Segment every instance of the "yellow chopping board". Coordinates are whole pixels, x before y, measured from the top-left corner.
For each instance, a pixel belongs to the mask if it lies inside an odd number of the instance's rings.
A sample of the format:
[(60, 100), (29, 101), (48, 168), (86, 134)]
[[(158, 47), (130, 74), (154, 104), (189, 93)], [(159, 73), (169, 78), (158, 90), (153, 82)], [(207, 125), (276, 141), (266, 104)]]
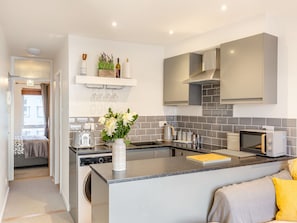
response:
[(210, 154), (202, 154), (187, 156), (186, 159), (198, 162), (204, 164), (210, 164), (222, 162), (231, 161), (231, 157), (218, 154), (212, 153), (208, 153)]

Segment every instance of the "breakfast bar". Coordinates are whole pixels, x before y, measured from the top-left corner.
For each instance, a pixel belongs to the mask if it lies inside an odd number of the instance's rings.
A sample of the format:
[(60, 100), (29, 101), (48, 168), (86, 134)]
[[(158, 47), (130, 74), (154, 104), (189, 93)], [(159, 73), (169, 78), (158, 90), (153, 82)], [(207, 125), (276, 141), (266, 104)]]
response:
[(91, 165), (92, 173), (92, 223), (138, 222), (147, 223), (155, 222), (170, 223), (203, 223), (207, 222), (207, 215), (212, 203), (214, 191), (222, 186), (258, 178), (275, 173), (283, 169), (287, 163), (288, 157), (271, 158), (256, 156), (245, 158), (232, 157), (230, 161), (213, 164), (204, 165), (195, 161), (187, 160), (185, 156), (171, 157), (127, 161), (127, 167), (125, 171), (113, 172), (111, 163)]

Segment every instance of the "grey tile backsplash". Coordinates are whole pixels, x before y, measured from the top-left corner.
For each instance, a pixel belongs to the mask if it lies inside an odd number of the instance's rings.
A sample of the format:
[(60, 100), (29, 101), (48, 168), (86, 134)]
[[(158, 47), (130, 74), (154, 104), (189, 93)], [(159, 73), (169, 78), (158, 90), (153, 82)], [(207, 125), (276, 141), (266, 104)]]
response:
[[(243, 117), (233, 117), (233, 105), (224, 105), (220, 104), (220, 84), (208, 84), (203, 86), (202, 107), (202, 116), (140, 116), (131, 130), (128, 136), (130, 140), (134, 142), (139, 141), (150, 141), (164, 138), (163, 137), (163, 128), (159, 126), (159, 121), (166, 121), (175, 127), (176, 130), (191, 131), (200, 135), (203, 143), (214, 146), (227, 147), (227, 132), (240, 132), (238, 130), (250, 128), (259, 129), (264, 125), (273, 126), (278, 130), (283, 130), (287, 131), (288, 154), (296, 156), (297, 155), (296, 144), (296, 119), (276, 118)], [(76, 130), (85, 123), (95, 123), (96, 144), (102, 143), (100, 136), (100, 131), (103, 127), (98, 124), (98, 118), (89, 118), (81, 117), (79, 118), (69, 118), (70, 126), (70, 132)]]

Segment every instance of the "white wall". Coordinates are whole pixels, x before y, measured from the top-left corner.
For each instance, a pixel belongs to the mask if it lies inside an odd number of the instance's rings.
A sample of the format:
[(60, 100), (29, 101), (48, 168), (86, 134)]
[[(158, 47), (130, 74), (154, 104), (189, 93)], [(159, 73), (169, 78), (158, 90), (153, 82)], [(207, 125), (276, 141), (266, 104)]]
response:
[(0, 123), (0, 161), (1, 165), (0, 172), (0, 180), (1, 178), (0, 185), (0, 222), (2, 218), (8, 194), (8, 161), (7, 163), (8, 157), (8, 111), (9, 113), (8, 107), (6, 103), (6, 95), (8, 88), (8, 81), (9, 61), (8, 51), (6, 42), (1, 26), (0, 29), (0, 85), (0, 112), (1, 116)]
[[(60, 162), (60, 193), (61, 193), (67, 208), (67, 210), (70, 210), (69, 205), (69, 146), (69, 79), (68, 75), (69, 69), (68, 54), (69, 49), (68, 44), (68, 40), (67, 40), (54, 60), (54, 74), (60, 71), (61, 79), (61, 95), (62, 103), (61, 101), (62, 106), (61, 110), (62, 110), (61, 118), (62, 122), (61, 130), (62, 128), (62, 134), (60, 138), (62, 140), (61, 145), (62, 143), (62, 148), (55, 148), (55, 152), (58, 152), (60, 155), (60, 161), (55, 160), (55, 162)], [(55, 125), (56, 129), (53, 131), (60, 131), (59, 127)]]
[[(241, 38), (253, 35), (258, 33), (265, 32), (278, 36), (278, 103), (275, 105), (234, 105), (234, 117), (265, 117), (288, 118), (297, 118), (296, 100), (294, 98), (297, 93), (295, 85), (297, 77), (296, 75), (297, 69), (295, 65), (297, 58), (297, 45), (296, 41), (297, 37), (297, 33), (294, 22), (297, 20), (297, 16), (286, 11), (280, 11), (278, 14), (256, 17), (248, 21), (245, 21), (213, 31), (197, 37), (188, 40), (181, 43), (169, 46), (165, 48), (165, 57), (169, 57), (187, 52), (198, 52), (207, 49), (219, 46), (222, 43)], [(189, 115), (188, 113), (183, 111), (181, 113), (178, 109), (177, 114)]]
[[(125, 110), (129, 108), (141, 115), (164, 115), (163, 98), (163, 66), (164, 50), (162, 46), (147, 45), (124, 42), (120, 42), (105, 40), (80, 37), (74, 36), (70, 36), (69, 41), (69, 79), (70, 83), (69, 94), (70, 103), (69, 105), (70, 117), (100, 116), (107, 112), (108, 107), (111, 107), (115, 110)], [(105, 101), (101, 100), (94, 109), (93, 103), (90, 102), (91, 95), (96, 91), (89, 89), (82, 85), (78, 85), (74, 83), (74, 77), (79, 74), (79, 69), (81, 62), (81, 53), (87, 53), (87, 69), (88, 75), (97, 76), (97, 63), (99, 55), (103, 52), (113, 55), (115, 60), (119, 56), (121, 64), (125, 58), (130, 58), (132, 77), (137, 79), (138, 83), (136, 87), (130, 87), (120, 90), (115, 90), (120, 99), (115, 102)], [(97, 90), (97, 94), (112, 93), (110, 90)]]

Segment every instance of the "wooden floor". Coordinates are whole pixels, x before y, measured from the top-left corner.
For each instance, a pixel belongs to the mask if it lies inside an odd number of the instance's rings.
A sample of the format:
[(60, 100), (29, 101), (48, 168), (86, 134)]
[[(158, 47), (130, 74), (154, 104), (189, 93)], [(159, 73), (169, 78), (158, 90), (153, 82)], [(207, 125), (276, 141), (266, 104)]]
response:
[(32, 178), (41, 177), (49, 176), (49, 168), (46, 166), (40, 166), (42, 167), (38, 167), (20, 168), (15, 168), (14, 171), (14, 178), (15, 180), (24, 179)]
[(15, 169), (15, 180), (9, 183), (9, 193), (7, 203), (5, 209), (3, 218), (1, 222), (6, 223), (73, 223), (72, 219), (65, 206), (61, 195), (59, 192), (59, 187), (53, 183), (53, 179), (49, 175), (49, 171), (48, 167), (36, 167), (32, 168), (21, 168)]

